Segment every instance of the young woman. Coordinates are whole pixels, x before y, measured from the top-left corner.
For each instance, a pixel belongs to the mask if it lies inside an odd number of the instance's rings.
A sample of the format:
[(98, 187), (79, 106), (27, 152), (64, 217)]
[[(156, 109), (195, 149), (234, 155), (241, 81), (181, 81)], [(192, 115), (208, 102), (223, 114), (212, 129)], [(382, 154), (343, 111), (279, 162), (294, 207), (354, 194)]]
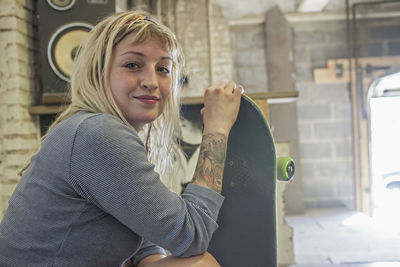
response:
[[(213, 257), (206, 252), (210, 239), (217, 228), (216, 219), (224, 198), (220, 195), (228, 134), (238, 114), (242, 87), (232, 82), (210, 87), (205, 91), (203, 115), (204, 126), (203, 137), (199, 159), (193, 180), (181, 196), (171, 193), (164, 184), (168, 184), (167, 176), (173, 161), (176, 144), (175, 131), (179, 118), (179, 80), (183, 58), (174, 34), (167, 28), (146, 14), (137, 12), (125, 12), (108, 17), (93, 29), (79, 52), (71, 78), (71, 105), (55, 121), (44, 138), (39, 152), (33, 156), (9, 202), (9, 207), (0, 226), (0, 266), (118, 266), (131, 263), (136, 266), (219, 266)], [(170, 251), (173, 256), (165, 257), (164, 248)]]

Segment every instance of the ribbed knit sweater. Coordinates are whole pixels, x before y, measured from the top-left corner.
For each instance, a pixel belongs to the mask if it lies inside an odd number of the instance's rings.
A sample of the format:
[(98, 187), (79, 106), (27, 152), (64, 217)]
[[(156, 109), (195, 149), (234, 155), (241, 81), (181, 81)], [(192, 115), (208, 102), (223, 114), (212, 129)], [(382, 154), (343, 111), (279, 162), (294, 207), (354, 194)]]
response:
[(128, 258), (133, 257), (136, 262), (148, 255), (162, 253), (167, 249), (174, 255), (185, 257), (203, 253), (207, 248), (212, 235), (217, 228), (216, 219), (224, 198), (220, 194), (201, 186), (190, 184), (181, 196), (171, 192), (163, 184), (148, 159), (143, 143), (136, 133), (119, 119), (111, 115), (79, 112), (57, 125), (46, 138), (37, 154), (33, 156), (29, 167), (21, 179), (9, 202), (9, 206), (0, 225), (0, 266), (119, 266)]

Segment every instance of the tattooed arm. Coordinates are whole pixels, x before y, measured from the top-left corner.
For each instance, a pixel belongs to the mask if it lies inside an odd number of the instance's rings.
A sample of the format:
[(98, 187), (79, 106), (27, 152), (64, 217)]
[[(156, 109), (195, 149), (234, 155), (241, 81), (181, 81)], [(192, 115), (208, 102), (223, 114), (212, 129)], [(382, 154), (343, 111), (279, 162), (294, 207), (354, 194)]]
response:
[(225, 163), (227, 143), (227, 138), (224, 134), (214, 133), (208, 133), (203, 136), (203, 140), (200, 149), (199, 157), (197, 165), (195, 170), (193, 183), (200, 185), (205, 186), (219, 193), (221, 192), (222, 186), (223, 172)]
[(202, 111), (204, 126), (203, 137), (200, 149), (199, 159), (195, 170), (193, 183), (207, 187), (219, 193), (220, 193), (222, 188), (223, 172), (225, 163), (228, 135), (236, 119), (239, 110), (242, 87), (237, 85), (233, 82), (228, 83), (211, 87), (206, 90), (204, 97), (204, 107)]

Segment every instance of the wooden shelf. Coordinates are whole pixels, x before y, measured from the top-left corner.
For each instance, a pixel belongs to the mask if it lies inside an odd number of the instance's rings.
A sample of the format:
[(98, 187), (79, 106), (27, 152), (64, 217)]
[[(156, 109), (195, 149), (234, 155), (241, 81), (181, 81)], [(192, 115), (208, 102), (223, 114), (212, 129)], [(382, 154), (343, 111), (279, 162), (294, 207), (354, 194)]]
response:
[[(42, 105), (34, 105), (29, 108), (29, 113), (32, 115), (44, 115), (55, 114), (59, 113), (63, 111), (68, 107), (69, 99), (67, 94), (63, 93), (54, 93), (50, 94), (43, 94), (42, 99)], [(247, 95), (254, 100), (266, 100), (269, 104), (282, 103), (287, 103), (291, 102), (296, 101), (299, 95), (299, 91), (279, 91), (275, 92), (251, 93)], [(182, 105), (190, 105), (203, 104), (203, 97), (183, 97), (182, 100)]]

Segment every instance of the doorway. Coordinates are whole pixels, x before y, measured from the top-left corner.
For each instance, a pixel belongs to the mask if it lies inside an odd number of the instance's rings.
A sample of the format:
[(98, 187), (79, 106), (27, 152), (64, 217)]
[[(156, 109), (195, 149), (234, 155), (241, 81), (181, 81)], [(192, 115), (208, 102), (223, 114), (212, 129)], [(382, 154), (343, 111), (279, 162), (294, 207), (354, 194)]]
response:
[(400, 72), (396, 72), (385, 76), (373, 82), (368, 90), (369, 122), (369, 148), (370, 158), (372, 217), (380, 224), (388, 230), (398, 233), (400, 232), (400, 210), (398, 206), (400, 202), (400, 104)]

